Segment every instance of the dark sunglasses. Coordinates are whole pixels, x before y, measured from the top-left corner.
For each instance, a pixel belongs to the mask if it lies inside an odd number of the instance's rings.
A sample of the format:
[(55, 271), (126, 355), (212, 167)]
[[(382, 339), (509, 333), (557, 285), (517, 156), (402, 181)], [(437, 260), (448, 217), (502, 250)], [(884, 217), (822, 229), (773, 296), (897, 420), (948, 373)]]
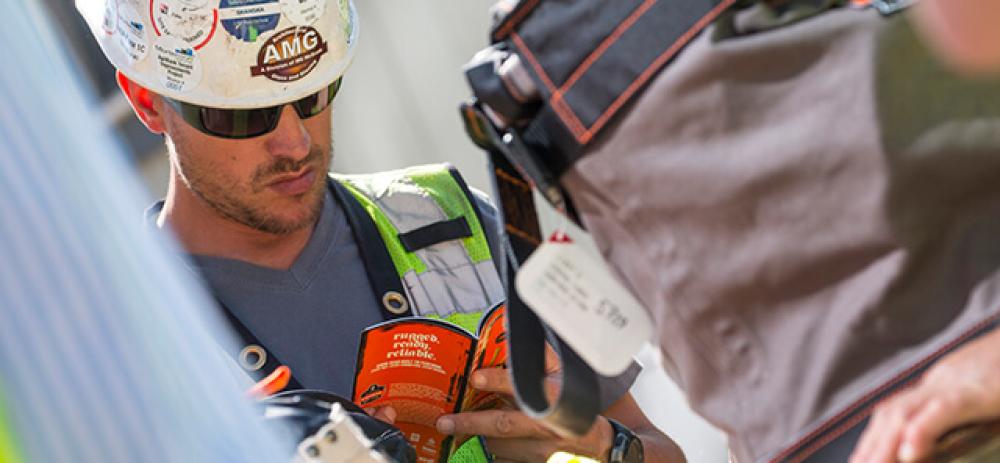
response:
[[(173, 107), (183, 120), (201, 132), (213, 136), (232, 139), (242, 139), (256, 137), (269, 133), (276, 128), (285, 104), (270, 107), (247, 109), (220, 109), (200, 106), (163, 97), (165, 101)], [(318, 92), (287, 104), (292, 106), (300, 118), (305, 119), (315, 116), (327, 108), (340, 88), (342, 77)]]

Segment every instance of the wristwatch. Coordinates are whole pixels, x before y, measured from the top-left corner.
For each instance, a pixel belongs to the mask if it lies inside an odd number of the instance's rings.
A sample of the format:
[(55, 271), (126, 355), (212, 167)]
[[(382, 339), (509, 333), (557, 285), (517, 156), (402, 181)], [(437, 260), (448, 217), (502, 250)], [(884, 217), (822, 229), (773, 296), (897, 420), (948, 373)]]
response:
[(612, 444), (609, 454), (609, 463), (644, 463), (644, 453), (642, 441), (633, 432), (623, 425), (612, 419), (605, 417), (611, 426), (613, 435)]

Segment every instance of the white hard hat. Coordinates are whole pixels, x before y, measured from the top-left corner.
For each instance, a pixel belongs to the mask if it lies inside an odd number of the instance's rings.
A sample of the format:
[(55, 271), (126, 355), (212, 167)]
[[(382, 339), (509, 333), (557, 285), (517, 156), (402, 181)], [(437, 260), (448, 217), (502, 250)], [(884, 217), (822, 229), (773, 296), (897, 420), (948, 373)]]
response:
[(157, 93), (180, 101), (215, 108), (240, 109), (273, 106), (302, 98), (328, 86), (344, 73), (352, 58), (358, 33), (357, 14), (352, 0), (76, 0), (76, 5), (105, 54), (114, 66), (132, 81)]

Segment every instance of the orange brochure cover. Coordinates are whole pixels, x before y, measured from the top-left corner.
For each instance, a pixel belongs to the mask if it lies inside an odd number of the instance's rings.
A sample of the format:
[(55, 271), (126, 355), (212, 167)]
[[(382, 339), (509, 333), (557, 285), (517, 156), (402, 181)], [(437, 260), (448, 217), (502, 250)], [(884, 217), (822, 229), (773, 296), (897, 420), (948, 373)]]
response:
[(499, 404), (501, 399), (495, 394), (476, 391), (468, 386), (468, 377), (476, 369), (505, 365), (507, 356), (504, 305), (499, 305), (486, 312), (480, 321), (476, 336), (458, 326), (442, 320), (416, 317), (392, 320), (368, 327), (361, 336), (352, 400), (363, 408), (393, 407), (397, 413), (395, 425), (406, 435), (417, 452), (417, 461), (421, 463), (445, 463), (453, 450), (451, 438), (436, 431), (435, 424), (437, 418), (445, 414), (490, 408)]

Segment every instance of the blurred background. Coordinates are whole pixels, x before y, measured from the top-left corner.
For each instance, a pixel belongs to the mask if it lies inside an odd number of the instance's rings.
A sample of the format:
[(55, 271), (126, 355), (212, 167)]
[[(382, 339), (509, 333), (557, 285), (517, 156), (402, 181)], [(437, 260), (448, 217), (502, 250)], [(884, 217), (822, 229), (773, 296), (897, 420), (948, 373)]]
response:
[[(490, 0), (415, 1), (411, 0), (355, 0), (361, 20), (359, 50), (335, 103), (334, 130), (335, 149), (333, 170), (346, 173), (372, 172), (425, 163), (449, 162), (457, 166), (472, 186), (489, 192), (485, 155), (467, 140), (456, 106), (469, 96), (460, 67), (487, 43)], [(41, 0), (66, 37), (70, 58), (94, 91), (92, 116), (105, 118), (116, 130), (121, 141), (154, 198), (164, 194), (169, 166), (162, 138), (149, 133), (138, 121), (116, 87), (112, 70), (85, 28), (83, 21), (65, 0)], [(690, 412), (681, 394), (659, 366), (655, 350), (648, 346), (639, 357), (646, 368), (631, 391), (651, 419), (683, 447), (690, 463), (713, 463), (727, 461), (725, 441), (720, 432)]]

